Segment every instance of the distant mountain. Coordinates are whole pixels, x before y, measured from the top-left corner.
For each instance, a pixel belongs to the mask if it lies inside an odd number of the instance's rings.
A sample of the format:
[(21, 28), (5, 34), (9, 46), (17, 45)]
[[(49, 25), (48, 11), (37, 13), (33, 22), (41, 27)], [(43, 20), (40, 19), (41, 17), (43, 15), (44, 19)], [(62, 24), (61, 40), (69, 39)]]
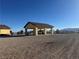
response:
[(79, 28), (66, 28), (59, 31), (63, 32), (61, 31), (68, 32), (79, 32)]

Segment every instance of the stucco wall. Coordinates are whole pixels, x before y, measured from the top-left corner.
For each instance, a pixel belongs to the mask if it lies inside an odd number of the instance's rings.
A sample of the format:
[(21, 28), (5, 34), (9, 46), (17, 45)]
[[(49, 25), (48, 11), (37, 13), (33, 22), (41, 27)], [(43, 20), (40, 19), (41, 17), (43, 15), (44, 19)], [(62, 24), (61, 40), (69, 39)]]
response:
[(0, 29), (0, 34), (4, 34), (11, 35), (10, 30), (11, 29)]

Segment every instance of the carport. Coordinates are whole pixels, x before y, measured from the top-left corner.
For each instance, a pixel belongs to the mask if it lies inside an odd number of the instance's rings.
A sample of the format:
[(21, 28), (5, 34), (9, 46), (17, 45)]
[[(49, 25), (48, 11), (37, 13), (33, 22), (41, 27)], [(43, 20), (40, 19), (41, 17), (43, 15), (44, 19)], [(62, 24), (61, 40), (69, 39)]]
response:
[(33, 35), (37, 35), (35, 36), (39, 35), (39, 33), (46, 35), (47, 35), (47, 29), (51, 29), (51, 33), (52, 35), (54, 31), (53, 30), (54, 26), (48, 24), (42, 23), (33, 22), (29, 22), (24, 26), (25, 30), (25, 34), (27, 35), (27, 29), (33, 29)]

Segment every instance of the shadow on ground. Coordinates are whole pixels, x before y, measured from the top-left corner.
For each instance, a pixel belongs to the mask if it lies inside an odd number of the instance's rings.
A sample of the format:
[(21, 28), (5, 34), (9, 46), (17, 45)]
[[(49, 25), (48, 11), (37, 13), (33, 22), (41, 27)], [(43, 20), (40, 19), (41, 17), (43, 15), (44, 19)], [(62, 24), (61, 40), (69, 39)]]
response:
[(12, 36), (8, 35), (0, 35), (0, 38), (4, 38), (13, 37), (23, 37), (27, 35), (10, 35)]

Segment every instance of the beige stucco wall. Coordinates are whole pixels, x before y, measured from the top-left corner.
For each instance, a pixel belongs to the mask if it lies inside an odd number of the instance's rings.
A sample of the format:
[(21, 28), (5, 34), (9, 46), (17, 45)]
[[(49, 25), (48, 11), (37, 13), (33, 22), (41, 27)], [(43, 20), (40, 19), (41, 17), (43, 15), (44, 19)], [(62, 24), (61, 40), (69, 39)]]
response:
[(9, 29), (0, 29), (0, 34), (4, 34), (11, 35), (10, 31), (12, 30)]

